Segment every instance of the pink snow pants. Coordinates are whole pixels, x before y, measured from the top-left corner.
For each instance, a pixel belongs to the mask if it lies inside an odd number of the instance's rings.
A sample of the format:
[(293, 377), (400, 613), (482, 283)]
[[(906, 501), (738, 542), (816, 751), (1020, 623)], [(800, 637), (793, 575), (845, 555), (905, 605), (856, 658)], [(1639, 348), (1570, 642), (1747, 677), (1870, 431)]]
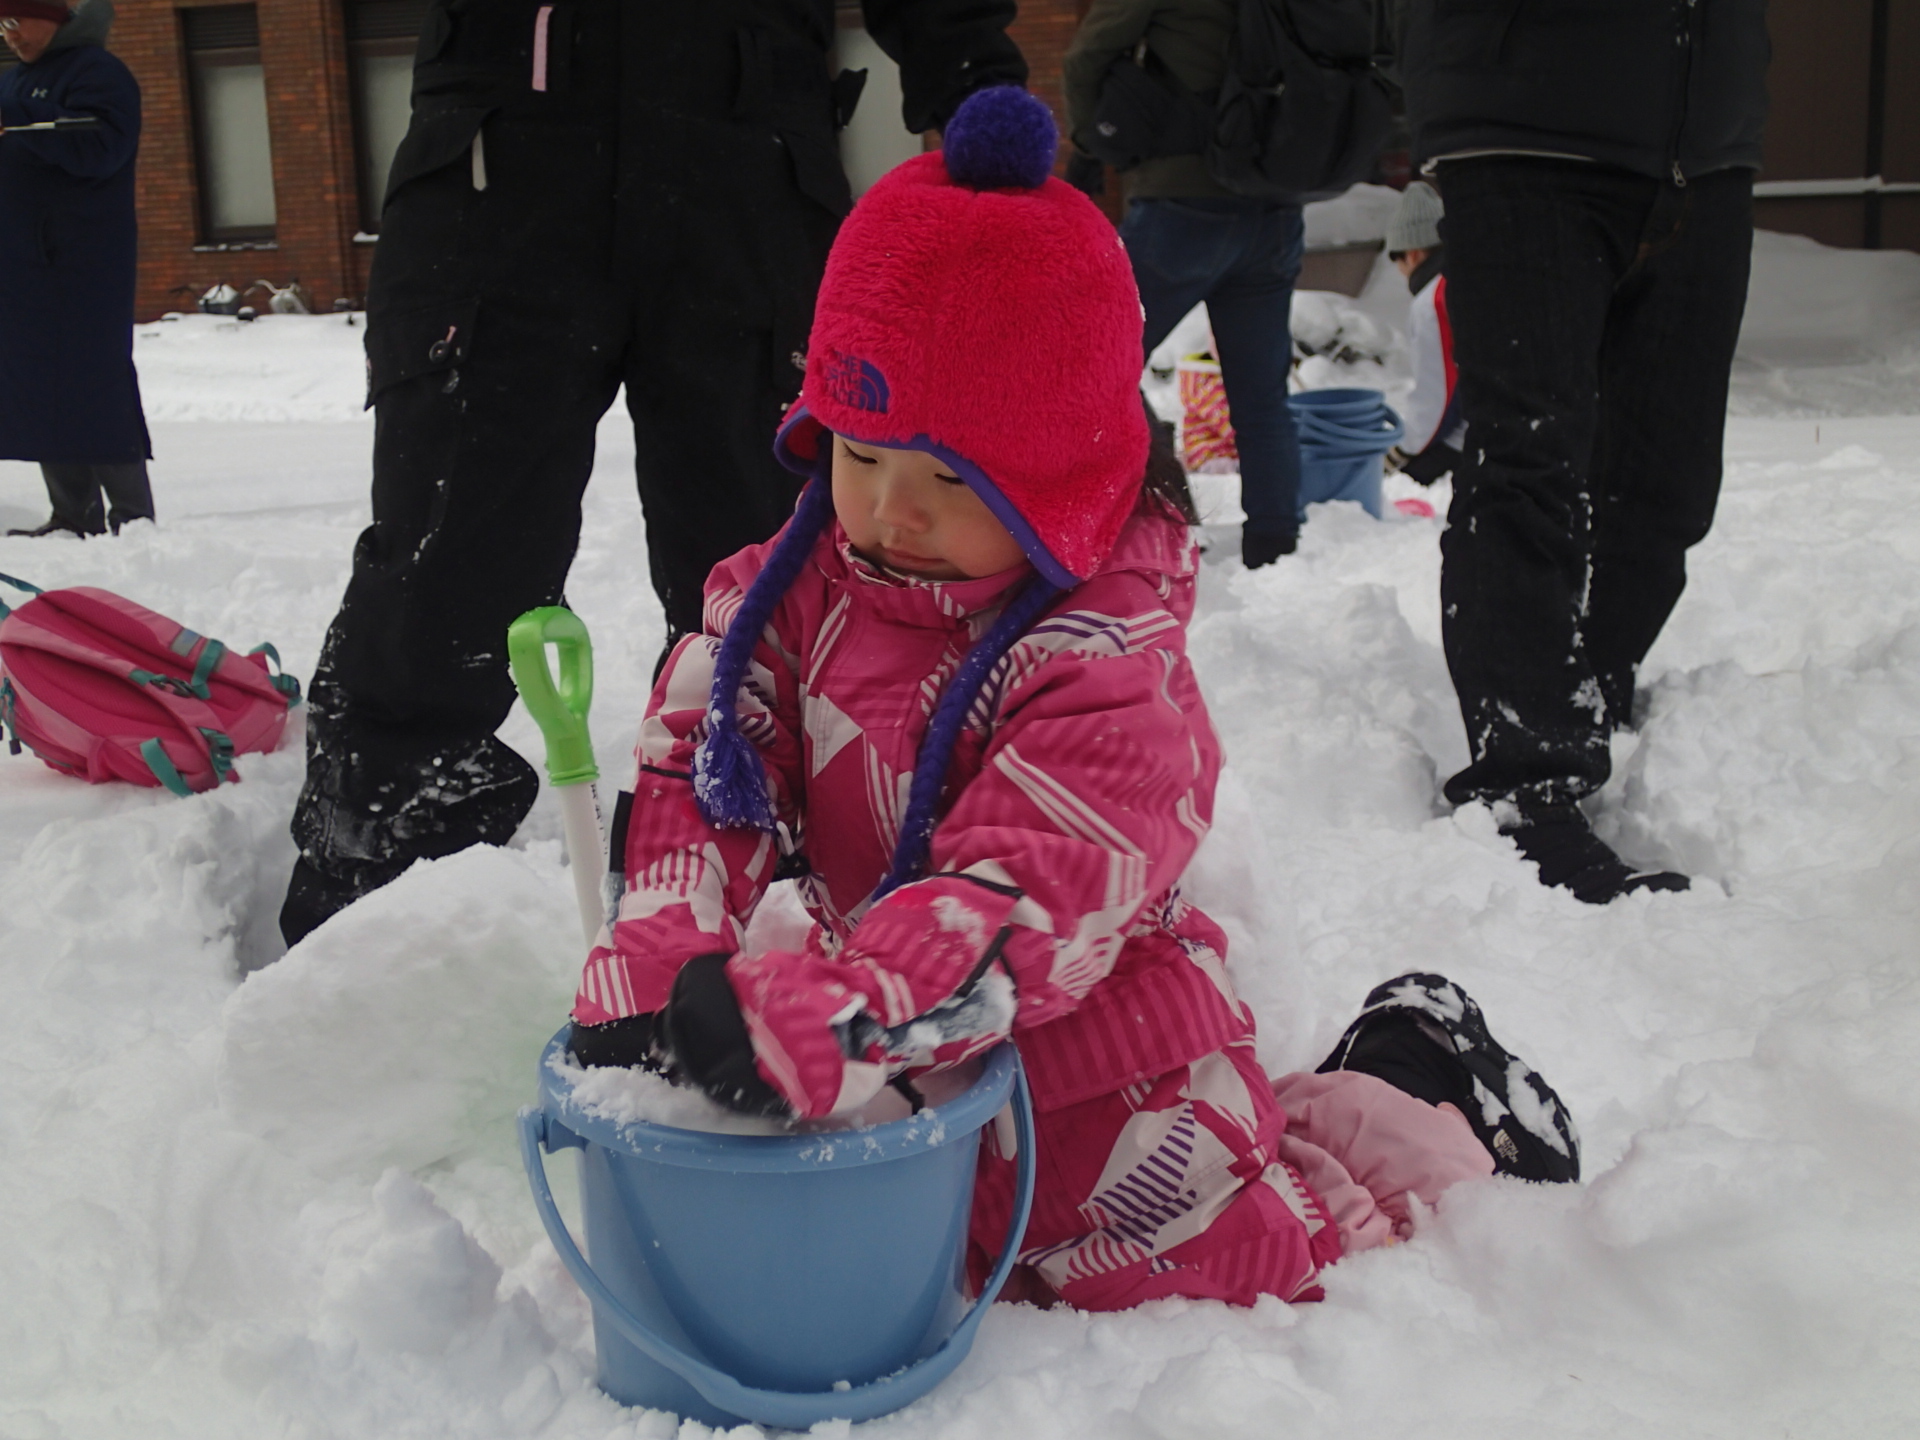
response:
[[(1392, 1242), (1411, 1233), (1414, 1199), (1430, 1204), (1455, 1181), (1491, 1176), (1494, 1163), (1457, 1109), (1422, 1102), (1371, 1076), (1349, 1072), (1287, 1075), (1271, 1081), (1257, 1066), (1250, 1036), (1187, 1066), (1117, 1092), (1037, 1115), (1039, 1181), (1020, 1262), (1002, 1298), (1049, 1303), (1056, 1298), (1083, 1310), (1116, 1310), (1173, 1295), (1250, 1305), (1263, 1293), (1291, 1300), (1319, 1299), (1318, 1273), (1341, 1256)], [(969, 1259), (975, 1287), (983, 1281), (1004, 1238), (1012, 1201), (1014, 1165), (1000, 1153), (989, 1129), (976, 1188)]]

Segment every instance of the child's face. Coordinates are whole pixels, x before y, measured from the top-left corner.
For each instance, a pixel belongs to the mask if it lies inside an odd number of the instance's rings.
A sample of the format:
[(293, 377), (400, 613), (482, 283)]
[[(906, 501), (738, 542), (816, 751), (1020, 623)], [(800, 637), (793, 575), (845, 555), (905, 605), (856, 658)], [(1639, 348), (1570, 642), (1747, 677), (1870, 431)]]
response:
[(995, 575), (1019, 564), (1025, 559), (1017, 541), (969, 487), (937, 457), (922, 451), (851, 442), (835, 436), (832, 466), (832, 493), (836, 514), (854, 548), (868, 559), (898, 573), (926, 580), (955, 580)]

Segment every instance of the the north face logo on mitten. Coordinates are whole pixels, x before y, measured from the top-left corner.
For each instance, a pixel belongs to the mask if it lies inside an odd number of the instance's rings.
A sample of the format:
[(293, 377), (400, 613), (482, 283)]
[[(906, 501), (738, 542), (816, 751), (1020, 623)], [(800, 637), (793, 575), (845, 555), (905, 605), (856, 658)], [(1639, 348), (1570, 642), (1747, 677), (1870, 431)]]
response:
[(890, 394), (885, 376), (871, 362), (834, 350), (827, 354), (822, 378), (831, 398), (838, 403), (849, 407), (880, 414), (888, 413)]

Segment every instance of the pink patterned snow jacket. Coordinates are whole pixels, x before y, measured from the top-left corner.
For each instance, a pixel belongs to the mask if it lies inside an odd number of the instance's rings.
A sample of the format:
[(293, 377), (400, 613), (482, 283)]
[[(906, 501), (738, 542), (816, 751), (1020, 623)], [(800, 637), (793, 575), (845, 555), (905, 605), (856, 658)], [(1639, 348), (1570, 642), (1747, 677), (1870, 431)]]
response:
[[(720, 639), (774, 543), (746, 549), (714, 569), (706, 590), (706, 633), (681, 642), (657, 682), (636, 748), (639, 767), (625, 856), (629, 890), (584, 971), (572, 1016), (589, 1025), (664, 1008), (678, 969), (693, 956), (722, 951), (765, 1078), (802, 1118), (857, 1111), (896, 1073), (958, 1063), (1017, 1030), (1039, 1109), (1049, 1111), (1165, 1074), (1250, 1033), (1251, 1020), (1228, 980), (1219, 928), (1179, 897), (1177, 882), (1209, 825), (1221, 752), (1184, 650), (1198, 557), (1183, 525), (1168, 517), (1135, 515), (1100, 572), (1061, 598), (1003, 658), (981, 689), (956, 748), (926, 877), (869, 903), (892, 853), (920, 740), (943, 683), (1027, 572), (937, 583), (885, 573), (853, 553), (837, 523), (829, 527), (765, 628), (740, 699), (741, 728), (764, 758), (782, 834), (710, 827), (696, 807), (691, 780)], [(805, 856), (802, 896), (817, 923), (804, 950), (745, 956), (743, 932), (785, 851)]]

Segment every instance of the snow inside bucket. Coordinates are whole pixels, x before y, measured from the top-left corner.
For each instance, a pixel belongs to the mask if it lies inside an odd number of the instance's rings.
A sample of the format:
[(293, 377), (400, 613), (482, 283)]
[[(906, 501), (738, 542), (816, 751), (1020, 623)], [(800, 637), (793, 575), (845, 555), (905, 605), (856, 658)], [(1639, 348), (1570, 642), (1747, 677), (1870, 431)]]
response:
[(1299, 506), (1303, 516), (1307, 505), (1340, 500), (1358, 501), (1374, 518), (1382, 518), (1382, 456), (1405, 435), (1400, 419), (1377, 389), (1336, 388), (1300, 392), (1288, 396), (1298, 430), (1301, 460)]
[[(543, 1222), (562, 1259), (592, 1302), (600, 1387), (620, 1403), (665, 1409), (719, 1428), (747, 1422), (799, 1429), (827, 1419), (864, 1420), (893, 1411), (926, 1393), (958, 1365), (1018, 1254), (1034, 1187), (1032, 1108), (1017, 1053), (1009, 1043), (991, 1052), (973, 1083), (953, 1098), (909, 1117), (861, 1129), (776, 1135), (710, 1133), (597, 1114), (573, 1092), (563, 1029), (549, 1044), (539, 1066), (540, 1105), (520, 1112), (522, 1154)], [(993, 1274), (970, 1308), (965, 1295), (965, 1255), (980, 1131), (1013, 1100), (1019, 1179), (1013, 1221)], [(591, 1263), (576, 1246), (553, 1202), (541, 1154), (579, 1148), (583, 1221)]]

